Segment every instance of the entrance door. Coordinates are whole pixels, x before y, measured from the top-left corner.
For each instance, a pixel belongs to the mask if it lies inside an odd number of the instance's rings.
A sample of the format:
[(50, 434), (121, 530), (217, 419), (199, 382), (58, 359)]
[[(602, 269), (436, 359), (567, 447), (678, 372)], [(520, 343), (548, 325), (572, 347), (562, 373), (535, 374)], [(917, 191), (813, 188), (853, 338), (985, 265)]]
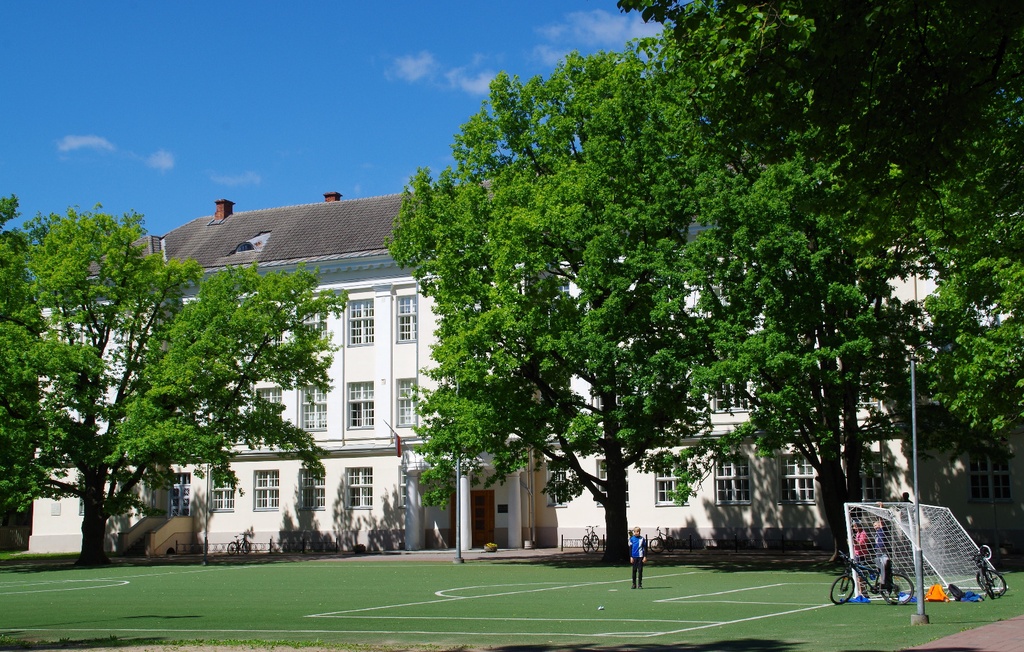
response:
[(170, 490), (170, 503), (168, 512), (170, 516), (186, 516), (190, 515), (190, 489), (191, 473), (178, 473)]
[(494, 543), (494, 516), (495, 510), (493, 490), (471, 491), (470, 501), (471, 507), (472, 535), (472, 548), (482, 547), (487, 543)]

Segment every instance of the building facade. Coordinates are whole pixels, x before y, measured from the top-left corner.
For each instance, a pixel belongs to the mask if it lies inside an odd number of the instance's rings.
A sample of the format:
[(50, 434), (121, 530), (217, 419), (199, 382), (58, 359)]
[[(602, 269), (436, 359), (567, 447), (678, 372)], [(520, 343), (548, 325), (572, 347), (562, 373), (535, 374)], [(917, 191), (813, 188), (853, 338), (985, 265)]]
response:
[[(157, 555), (195, 550), (204, 544), (217, 552), (243, 533), (260, 549), (331, 548), (347, 551), (361, 545), (370, 550), (453, 549), (457, 530), (464, 550), (493, 542), (504, 548), (577, 546), (589, 526), (604, 535), (604, 509), (587, 494), (559, 505), (546, 495), (547, 470), (523, 470), (484, 489), (483, 478), (460, 477), (458, 501), (442, 508), (423, 505), (418, 478), (427, 465), (415, 450), (417, 417), (411, 389), (428, 383), (421, 370), (429, 367), (434, 323), (430, 300), (420, 294), (414, 277), (393, 262), (385, 248), (402, 200), (401, 194), (344, 201), (338, 193), (325, 193), (323, 202), (282, 208), (235, 212), (233, 202), (218, 200), (214, 215), (198, 218), (153, 241), (167, 258), (194, 258), (210, 272), (232, 265), (258, 264), (266, 271), (288, 271), (301, 266), (318, 269), (321, 292), (348, 292), (345, 316), (318, 323), (339, 347), (331, 371), (333, 386), (329, 392), (262, 386), (258, 391), (284, 405), (286, 418), (311, 432), (325, 452), (323, 475), (311, 475), (295, 460), (282, 458), (273, 451), (238, 450), (234, 468), (240, 484), (234, 489), (212, 485), (199, 468), (180, 467), (174, 487), (146, 488), (145, 498), (162, 516), (123, 515), (109, 520), (107, 549), (113, 552)], [(669, 498), (676, 482), (669, 469), (656, 473), (630, 471), (628, 521), (653, 536), (659, 528), (685, 547), (730, 546), (830, 546), (812, 468), (799, 457), (780, 450), (774, 458), (757, 457), (751, 448), (744, 456), (718, 465), (684, 506)], [(921, 502), (948, 506), (977, 540), (1019, 550), (1024, 544), (1022, 506), (1024, 463), (1017, 456), (1007, 463), (921, 456)], [(81, 510), (77, 499), (40, 499), (34, 504), (30, 552), (77, 552), (81, 543)], [(882, 448), (873, 474), (865, 479), (865, 501), (891, 501), (913, 491), (912, 469), (899, 441)], [(712, 397), (715, 429), (723, 433), (745, 418), (742, 403)], [(587, 461), (599, 475), (603, 460), (596, 458)], [(1019, 436), (1009, 443), (1019, 451)]]

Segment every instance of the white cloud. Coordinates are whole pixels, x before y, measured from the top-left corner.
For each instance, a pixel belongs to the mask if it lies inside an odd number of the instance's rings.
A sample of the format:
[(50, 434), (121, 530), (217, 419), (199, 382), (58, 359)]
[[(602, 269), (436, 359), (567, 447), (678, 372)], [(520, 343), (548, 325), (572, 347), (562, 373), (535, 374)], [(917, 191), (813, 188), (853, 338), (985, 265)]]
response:
[(210, 173), (210, 179), (214, 182), (223, 185), (234, 186), (259, 185), (262, 181), (261, 177), (257, 172), (247, 171), (243, 173), (235, 175), (221, 175)]
[(111, 151), (116, 151), (117, 148), (109, 141), (105, 138), (94, 135), (68, 135), (57, 142), (57, 149), (61, 152), (66, 152), (81, 149), (89, 149)]
[(432, 76), (438, 66), (437, 62), (433, 55), (427, 51), (422, 51), (415, 55), (409, 55), (395, 58), (392, 74), (402, 80), (413, 82)]
[(534, 55), (544, 63), (553, 64), (573, 49), (588, 50), (599, 49), (619, 51), (632, 39), (658, 35), (664, 27), (657, 23), (645, 24), (638, 14), (622, 15), (599, 10), (573, 12), (567, 15), (564, 22), (547, 25), (537, 29), (537, 33), (547, 42), (534, 48)]
[(488, 94), (491, 81), (496, 77), (496, 73), (490, 70), (486, 70), (474, 73), (468, 72), (466, 67), (455, 68), (447, 72), (445, 76), (451, 86), (459, 89), (473, 95), (484, 95)]
[(175, 164), (175, 160), (173, 154), (162, 149), (161, 149), (151, 155), (146, 159), (146, 165), (150, 167), (164, 172), (173, 168)]

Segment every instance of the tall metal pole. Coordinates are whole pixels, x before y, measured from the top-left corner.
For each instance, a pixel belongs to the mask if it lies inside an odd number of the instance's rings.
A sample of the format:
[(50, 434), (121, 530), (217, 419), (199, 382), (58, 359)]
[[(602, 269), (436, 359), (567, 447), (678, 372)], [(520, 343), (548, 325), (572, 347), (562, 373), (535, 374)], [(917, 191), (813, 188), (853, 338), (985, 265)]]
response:
[(210, 490), (211, 488), (211, 466), (209, 463), (206, 475), (207, 482), (205, 502), (204, 542), (203, 543), (203, 560), (202, 565), (208, 565), (208, 540), (209, 516), (212, 503)]
[(911, 617), (911, 625), (918, 625), (929, 624), (929, 619), (925, 612), (924, 600), (923, 555), (921, 544), (920, 521), (921, 523), (919, 480), (918, 468), (919, 464), (917, 438), (916, 399), (916, 372), (915, 359), (912, 353), (910, 362), (911, 402), (912, 454), (914, 467), (913, 474), (913, 486), (915, 499), (914, 548), (914, 558), (917, 592), (917, 613)]
[(458, 564), (465, 563), (462, 557), (461, 508), (461, 455), (457, 455), (456, 460), (455, 499), (455, 544), (456, 548), (455, 557), (453, 563)]

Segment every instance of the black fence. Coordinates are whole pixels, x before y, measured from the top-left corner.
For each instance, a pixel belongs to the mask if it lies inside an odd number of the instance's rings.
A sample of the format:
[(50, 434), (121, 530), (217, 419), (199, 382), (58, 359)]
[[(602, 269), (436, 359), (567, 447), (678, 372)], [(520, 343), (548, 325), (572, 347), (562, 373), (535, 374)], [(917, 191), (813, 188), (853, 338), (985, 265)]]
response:
[[(662, 539), (663, 543), (659, 553), (706, 551), (738, 552), (743, 551), (774, 551), (779, 552), (813, 550), (820, 549), (814, 541), (808, 540), (777, 538), (749, 538), (737, 536), (720, 538), (701, 538), (691, 534), (683, 538)], [(584, 549), (583, 538), (568, 538), (562, 535), (559, 549)], [(650, 543), (652, 538), (648, 538), (648, 552), (655, 552)], [(605, 541), (603, 535), (598, 550), (603, 550)]]
[(286, 553), (337, 553), (341, 551), (340, 542), (329, 537), (289, 537), (275, 540), (272, 538), (264, 542), (249, 540), (248, 547), (240, 545), (240, 540), (229, 542), (209, 543), (207, 548), (202, 542), (194, 543), (177, 543), (174, 549), (175, 554), (204, 554), (204, 548), (208, 554), (231, 554)]

